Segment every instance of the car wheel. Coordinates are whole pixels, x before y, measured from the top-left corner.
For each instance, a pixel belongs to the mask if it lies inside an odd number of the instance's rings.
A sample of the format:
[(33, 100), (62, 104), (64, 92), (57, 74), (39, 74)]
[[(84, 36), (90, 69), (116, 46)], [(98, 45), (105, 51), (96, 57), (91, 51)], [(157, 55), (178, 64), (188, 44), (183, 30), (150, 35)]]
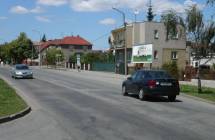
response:
[(124, 86), (126, 85), (122, 86), (122, 94), (123, 96), (127, 96), (128, 94), (127, 89), (126, 91), (126, 86)]
[(143, 101), (145, 99), (145, 95), (143, 89), (140, 89), (139, 91), (139, 95), (138, 95), (140, 100)]
[(168, 97), (169, 101), (173, 102), (174, 101), (176, 100), (176, 95), (169, 95)]

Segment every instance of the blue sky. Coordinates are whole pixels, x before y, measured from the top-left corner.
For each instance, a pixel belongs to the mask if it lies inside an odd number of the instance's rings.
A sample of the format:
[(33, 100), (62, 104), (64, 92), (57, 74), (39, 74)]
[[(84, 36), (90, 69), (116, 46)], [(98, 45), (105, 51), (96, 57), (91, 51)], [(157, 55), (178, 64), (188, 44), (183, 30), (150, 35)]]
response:
[[(108, 36), (111, 30), (122, 25), (122, 18), (120, 14), (111, 9), (116, 6), (119, 10), (120, 9), (126, 13), (126, 19), (129, 23), (134, 20), (134, 11), (138, 10), (137, 20), (142, 22), (145, 18), (145, 13), (147, 8), (147, 4), (149, 0), (0, 0), (0, 43), (13, 40), (18, 36), (20, 32), (26, 32), (29, 38), (30, 38), (34, 41), (39, 40), (40, 34), (46, 34), (47, 39), (63, 38), (63, 36), (74, 35), (79, 35), (83, 37), (94, 44), (93, 48), (96, 49), (103, 49), (103, 50), (108, 48)], [(151, 0), (154, 7), (154, 11), (157, 15), (157, 21), (159, 18), (159, 14), (164, 11), (172, 8), (181, 13), (184, 13), (184, 8), (191, 4), (198, 4), (199, 6), (204, 12), (207, 20), (210, 16), (214, 14), (214, 8), (209, 8), (204, 6), (206, 0)]]

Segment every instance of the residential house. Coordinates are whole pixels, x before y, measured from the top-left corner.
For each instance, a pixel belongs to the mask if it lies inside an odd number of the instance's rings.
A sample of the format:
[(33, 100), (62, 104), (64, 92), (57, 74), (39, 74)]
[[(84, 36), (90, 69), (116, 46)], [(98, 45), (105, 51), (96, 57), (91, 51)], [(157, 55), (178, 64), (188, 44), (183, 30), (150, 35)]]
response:
[[(119, 67), (123, 69), (125, 55), (125, 47), (126, 45), (127, 59), (127, 63), (128, 71), (129, 73), (134, 70), (135, 67), (140, 66), (146, 68), (161, 68), (164, 63), (167, 63), (173, 60), (177, 62), (179, 69), (184, 69), (186, 64), (187, 59), (186, 54), (186, 38), (185, 31), (183, 27), (178, 25), (177, 27), (178, 31), (176, 35), (173, 36), (169, 35), (167, 37), (165, 24), (160, 22), (146, 21), (148, 22), (137, 22), (129, 24), (126, 26), (126, 30), (122, 27), (112, 30), (111, 35), (109, 39), (110, 46), (110, 50), (114, 53), (115, 53), (116, 59), (116, 68)], [(143, 63), (137, 64), (135, 64), (131, 62), (132, 54), (132, 50), (133, 46), (138, 45), (143, 45), (145, 44), (152, 44), (153, 46), (153, 60), (152, 64)], [(116, 72), (121, 73), (125, 72), (123, 70), (119, 70), (118, 72), (116, 69)]]
[(48, 41), (43, 43), (41, 46), (40, 52), (42, 55), (41, 59), (44, 60), (44, 59), (46, 55), (46, 50), (48, 50), (50, 48), (57, 48), (61, 50), (62, 50), (63, 53), (65, 58), (65, 62), (67, 62), (69, 61), (69, 57), (73, 54), (80, 54), (87, 53), (92, 51), (92, 44), (85, 39), (79, 36), (68, 36), (61, 39), (50, 40)]
[(204, 67), (205, 66), (212, 67), (215, 63), (215, 52), (214, 48), (215, 45), (209, 46), (211, 47), (206, 47), (203, 45), (197, 45), (196, 47), (195, 43), (193, 43), (189, 41), (187, 41), (187, 54), (189, 59), (187, 60), (189, 60), (188, 64), (193, 67), (196, 68), (198, 68), (200, 66)]

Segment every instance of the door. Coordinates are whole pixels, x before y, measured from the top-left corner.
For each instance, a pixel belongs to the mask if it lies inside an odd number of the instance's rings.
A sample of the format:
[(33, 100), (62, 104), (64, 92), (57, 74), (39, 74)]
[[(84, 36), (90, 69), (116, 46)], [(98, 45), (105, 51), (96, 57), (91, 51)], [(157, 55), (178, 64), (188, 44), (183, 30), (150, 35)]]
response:
[(132, 90), (132, 93), (137, 93), (138, 95), (141, 86), (142, 86), (143, 77), (142, 79), (143, 76), (143, 73), (144, 72), (141, 71), (137, 72), (137, 73), (134, 80), (133, 81), (131, 86)]
[(127, 90), (129, 93), (133, 93), (133, 84), (135, 81), (135, 77), (136, 79), (137, 72), (135, 72), (126, 82), (126, 86)]

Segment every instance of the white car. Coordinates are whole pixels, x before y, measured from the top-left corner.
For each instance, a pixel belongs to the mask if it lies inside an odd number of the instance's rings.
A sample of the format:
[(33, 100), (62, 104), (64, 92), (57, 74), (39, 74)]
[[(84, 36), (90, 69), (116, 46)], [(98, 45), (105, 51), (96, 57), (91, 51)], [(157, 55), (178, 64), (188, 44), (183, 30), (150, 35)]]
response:
[(23, 64), (18, 64), (14, 65), (14, 66), (11, 71), (11, 77), (16, 79), (19, 78), (33, 78), (33, 73), (31, 69), (29, 69), (29, 67), (27, 65)]

